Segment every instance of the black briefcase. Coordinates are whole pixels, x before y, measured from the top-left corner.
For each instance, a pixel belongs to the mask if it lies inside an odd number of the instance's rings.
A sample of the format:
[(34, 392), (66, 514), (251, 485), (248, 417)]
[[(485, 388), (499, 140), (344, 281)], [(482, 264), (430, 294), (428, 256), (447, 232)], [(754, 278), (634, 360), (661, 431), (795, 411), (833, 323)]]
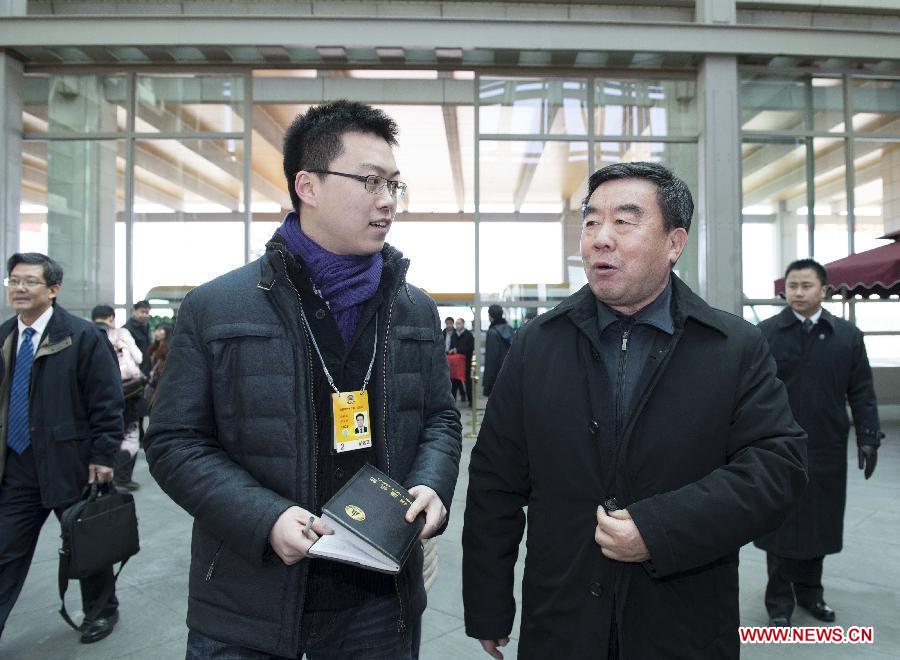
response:
[[(131, 494), (117, 492), (108, 484), (99, 485), (95, 483), (86, 487), (81, 500), (67, 508), (60, 517), (62, 545), (59, 552), (60, 556), (58, 581), (62, 605), (59, 612), (69, 625), (78, 630), (66, 611), (64, 599), (69, 580), (85, 578), (117, 563), (122, 563), (115, 575), (116, 579), (129, 558), (139, 551), (139, 539), (134, 499)], [(114, 588), (115, 578), (90, 612), (85, 612), (85, 619), (93, 619), (106, 604)]]

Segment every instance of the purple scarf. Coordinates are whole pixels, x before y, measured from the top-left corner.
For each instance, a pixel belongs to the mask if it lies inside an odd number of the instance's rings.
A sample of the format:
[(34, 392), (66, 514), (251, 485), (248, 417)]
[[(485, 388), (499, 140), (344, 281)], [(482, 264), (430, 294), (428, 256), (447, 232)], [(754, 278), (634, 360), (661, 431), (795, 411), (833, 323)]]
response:
[(362, 312), (364, 303), (373, 297), (380, 283), (383, 266), (383, 258), (380, 252), (367, 256), (333, 254), (317, 244), (302, 231), (297, 213), (291, 210), (277, 232), (283, 237), (290, 252), (301, 257), (308, 268), (314, 285), (327, 304), (336, 322), (345, 345), (349, 345), (357, 328)]

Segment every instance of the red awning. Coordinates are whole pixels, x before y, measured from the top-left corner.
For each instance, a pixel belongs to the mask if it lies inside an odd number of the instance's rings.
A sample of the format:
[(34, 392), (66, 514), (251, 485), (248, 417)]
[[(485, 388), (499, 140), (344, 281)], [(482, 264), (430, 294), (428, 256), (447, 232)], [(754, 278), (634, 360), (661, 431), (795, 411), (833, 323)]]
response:
[[(900, 229), (879, 238), (894, 239), (892, 243), (848, 256), (825, 265), (831, 290), (845, 298), (861, 295), (865, 297), (875, 294), (883, 297), (894, 294), (900, 294)], [(785, 281), (783, 277), (775, 280), (775, 295), (784, 297)]]

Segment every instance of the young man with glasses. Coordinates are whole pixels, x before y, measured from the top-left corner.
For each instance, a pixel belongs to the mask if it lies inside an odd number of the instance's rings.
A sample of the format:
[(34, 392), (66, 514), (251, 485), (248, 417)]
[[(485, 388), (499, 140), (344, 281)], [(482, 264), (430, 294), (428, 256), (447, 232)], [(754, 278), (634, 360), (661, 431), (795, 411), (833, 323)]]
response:
[[(414, 498), (406, 519), (425, 515), (424, 539), (443, 530), (457, 478), (462, 426), (450, 396), (449, 377), (436, 306), (422, 291), (405, 282), (409, 261), (384, 242), (405, 189), (393, 155), (398, 127), (385, 113), (359, 103), (339, 101), (312, 108), (293, 122), (284, 139), (284, 169), (293, 208), (259, 260), (193, 290), (183, 302), (148, 434), (147, 455), (152, 474), (171, 497), (195, 517), (189, 596), (187, 657), (307, 657), (413, 658), (418, 656), (421, 615), (425, 605), (421, 548), (418, 544), (397, 577), (307, 556), (310, 546), (328, 530), (319, 518), (323, 504), (361, 467), (370, 462), (407, 487)], [(356, 413), (368, 420), (366, 434), (353, 434)]]
[[(15, 254), (8, 260), (6, 285), (8, 302), (17, 315), (0, 325), (0, 495), (0, 635), (24, 583), (43, 523), (52, 511), (59, 517), (65, 508), (79, 499), (86, 483), (111, 481), (113, 477), (113, 461), (123, 439), (123, 396), (117, 360), (105, 333), (89, 322), (65, 311), (57, 302), (63, 278), (62, 267), (44, 254), (34, 253)], [(94, 643), (110, 634), (119, 618), (114, 587), (104, 606), (98, 602), (113, 580), (112, 566), (81, 581), (84, 613), (98, 608), (100, 612), (82, 625), (81, 643)]]

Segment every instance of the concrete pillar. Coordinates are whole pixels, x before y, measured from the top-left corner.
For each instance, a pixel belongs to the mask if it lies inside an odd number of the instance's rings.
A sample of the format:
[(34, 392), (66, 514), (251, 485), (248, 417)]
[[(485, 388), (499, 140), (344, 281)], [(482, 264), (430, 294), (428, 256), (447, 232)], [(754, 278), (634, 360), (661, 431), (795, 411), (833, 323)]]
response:
[[(22, 106), (24, 79), (23, 64), (6, 53), (0, 52), (0, 257), (3, 261), (3, 269), (5, 278), (5, 260), (19, 249), (19, 214), (21, 191), (22, 149)], [(6, 301), (6, 296), (2, 295), (3, 318), (11, 314)]]
[[(700, 295), (713, 306), (740, 315), (742, 309), (740, 134), (737, 61), (735, 56), (706, 56), (701, 64), (698, 79), (698, 100), (699, 139), (698, 168), (699, 179), (695, 213)], [(736, 24), (736, 0), (697, 0), (695, 18), (697, 23)]]
[(740, 315), (742, 304), (740, 134), (738, 102), (738, 80), (737, 59), (733, 56), (706, 56), (701, 65), (698, 82), (700, 140), (698, 146), (699, 178), (696, 210), (700, 295), (713, 306)]
[[(115, 279), (116, 161), (116, 143), (112, 141), (68, 140), (53, 140), (48, 143), (47, 192), (48, 252), (64, 267), (65, 275), (60, 300), (64, 307), (90, 308), (97, 304), (112, 304), (114, 300)], [(51, 131), (82, 131), (87, 127), (114, 125), (114, 118), (102, 118), (99, 113), (114, 113), (111, 104), (102, 103), (103, 91), (101, 77), (64, 75), (51, 78), (48, 106), (48, 118)]]

